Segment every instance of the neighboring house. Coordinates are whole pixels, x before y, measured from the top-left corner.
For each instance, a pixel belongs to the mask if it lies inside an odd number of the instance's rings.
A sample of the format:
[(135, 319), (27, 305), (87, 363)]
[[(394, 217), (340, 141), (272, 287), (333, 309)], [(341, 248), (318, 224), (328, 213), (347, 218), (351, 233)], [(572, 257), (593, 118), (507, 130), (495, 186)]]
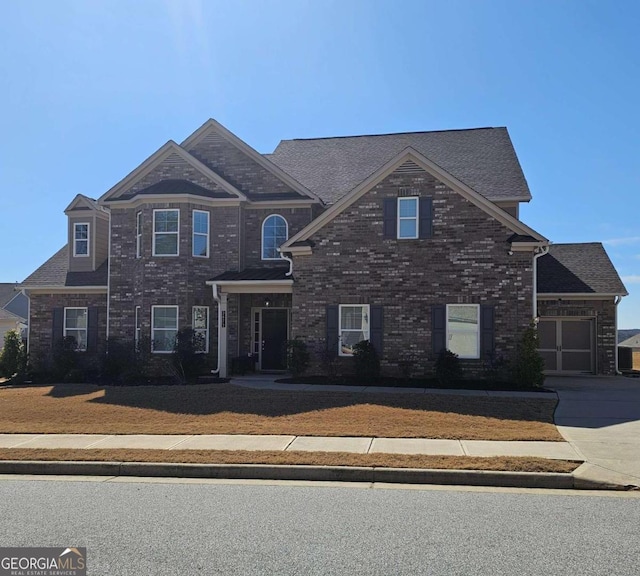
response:
[(171, 351), (178, 329), (192, 327), (225, 376), (235, 357), (254, 355), (260, 370), (284, 370), (283, 343), (290, 337), (302, 338), (313, 352), (313, 372), (328, 362), (349, 371), (352, 345), (366, 338), (377, 348), (385, 373), (398, 373), (408, 362), (416, 375), (430, 370), (439, 351), (446, 347), (458, 354), (469, 372), (480, 372), (489, 360), (513, 356), (524, 329), (538, 316), (548, 370), (615, 373), (616, 306), (625, 289), (600, 244), (551, 245), (545, 237), (519, 220), (519, 206), (532, 198), (506, 128), (494, 128), (282, 141), (272, 154), (260, 154), (212, 119), (179, 145), (171, 140), (96, 201), (79, 194), (67, 208), (69, 243), (22, 283), (31, 298), (30, 350), (34, 356), (48, 353), (54, 340), (73, 335), (81, 350), (94, 351), (109, 337), (132, 341), (144, 336), (152, 340), (155, 361)]
[(24, 337), (26, 337), (26, 331), (29, 305), (27, 297), (12, 283), (0, 283), (0, 349), (3, 347), (5, 333), (11, 330), (16, 330)]
[(627, 353), (630, 358), (630, 368), (636, 371), (640, 371), (640, 333), (635, 335), (619, 343), (618, 345), (620, 348), (629, 349), (630, 354)]

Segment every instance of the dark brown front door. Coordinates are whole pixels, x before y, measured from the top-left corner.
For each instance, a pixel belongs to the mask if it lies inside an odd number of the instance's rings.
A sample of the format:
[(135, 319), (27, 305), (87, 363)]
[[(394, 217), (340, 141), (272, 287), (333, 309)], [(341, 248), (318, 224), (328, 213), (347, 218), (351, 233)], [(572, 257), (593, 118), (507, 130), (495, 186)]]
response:
[(261, 370), (286, 370), (286, 353), (285, 348), (288, 335), (288, 309), (262, 309), (262, 343)]

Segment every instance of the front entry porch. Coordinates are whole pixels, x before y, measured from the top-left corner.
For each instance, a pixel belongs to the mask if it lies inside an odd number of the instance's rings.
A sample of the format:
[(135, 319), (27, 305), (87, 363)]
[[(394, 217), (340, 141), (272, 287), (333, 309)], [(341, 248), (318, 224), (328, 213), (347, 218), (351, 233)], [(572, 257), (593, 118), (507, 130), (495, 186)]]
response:
[(290, 337), (292, 279), (288, 277), (286, 269), (261, 269), (238, 272), (228, 272), (207, 282), (212, 287), (214, 300), (218, 303), (218, 372), (220, 377), (230, 376), (232, 366), (249, 366), (263, 372), (284, 372), (286, 368), (286, 342)]

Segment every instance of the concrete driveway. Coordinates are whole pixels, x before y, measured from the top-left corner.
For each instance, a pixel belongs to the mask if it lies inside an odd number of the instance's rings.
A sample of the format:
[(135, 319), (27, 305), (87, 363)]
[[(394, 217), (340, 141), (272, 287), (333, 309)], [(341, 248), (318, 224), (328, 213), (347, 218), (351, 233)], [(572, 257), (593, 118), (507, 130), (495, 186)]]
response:
[(620, 377), (547, 377), (544, 386), (555, 390), (560, 398), (555, 414), (555, 422), (561, 434), (587, 461), (580, 471), (584, 478), (640, 487), (640, 379)]

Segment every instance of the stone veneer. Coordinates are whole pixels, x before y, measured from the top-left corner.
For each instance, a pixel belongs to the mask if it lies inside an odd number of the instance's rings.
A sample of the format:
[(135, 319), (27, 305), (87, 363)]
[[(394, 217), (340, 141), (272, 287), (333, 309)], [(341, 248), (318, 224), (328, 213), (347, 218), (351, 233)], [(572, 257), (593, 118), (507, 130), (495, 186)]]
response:
[[(312, 236), (313, 255), (294, 257), (294, 279), (292, 325), (293, 336), (303, 338), (316, 353), (313, 371), (319, 371), (320, 358), (317, 351), (326, 345), (326, 306), (349, 303), (380, 305), (384, 306), (382, 367), (386, 373), (398, 373), (400, 361), (412, 356), (417, 358), (413, 373), (424, 374), (432, 370), (431, 306), (458, 303), (495, 305), (495, 349), (497, 354), (508, 356), (513, 354), (522, 332), (532, 318), (532, 252), (518, 252), (509, 255), (511, 230), (426, 172), (417, 174), (391, 174)], [(383, 200), (396, 197), (405, 188), (411, 189), (410, 195), (433, 198), (433, 237), (429, 239), (403, 240), (383, 239)], [(462, 361), (469, 372), (480, 372), (482, 365), (481, 360)], [(349, 358), (338, 358), (342, 370), (348, 370), (351, 363)]]
[(616, 333), (616, 307), (613, 300), (577, 300), (564, 298), (551, 300), (538, 299), (538, 315), (542, 317), (561, 318), (572, 317), (595, 318), (596, 346), (596, 373), (610, 375), (615, 375)]

